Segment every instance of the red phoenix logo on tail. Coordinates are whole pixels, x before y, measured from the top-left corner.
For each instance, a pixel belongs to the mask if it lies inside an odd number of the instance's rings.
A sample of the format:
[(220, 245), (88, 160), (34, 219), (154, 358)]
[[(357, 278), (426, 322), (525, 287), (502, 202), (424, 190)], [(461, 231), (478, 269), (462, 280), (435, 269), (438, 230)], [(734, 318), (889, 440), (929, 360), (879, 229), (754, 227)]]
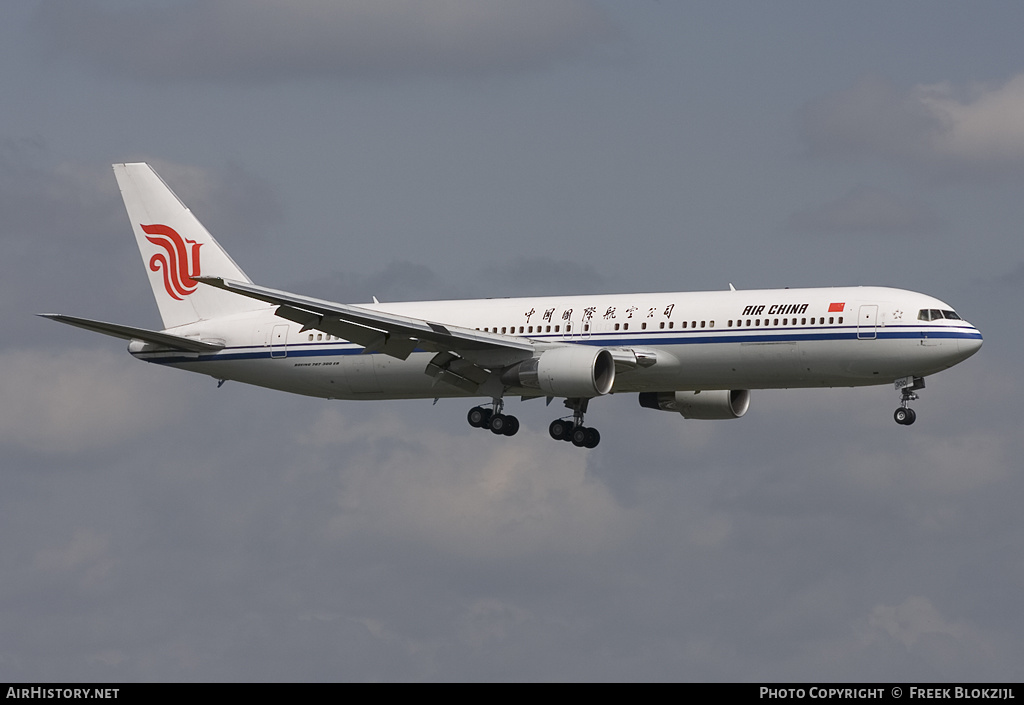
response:
[(193, 278), (200, 276), (199, 248), (203, 245), (192, 240), (185, 239), (169, 226), (158, 224), (148, 225), (140, 224), (141, 229), (148, 235), (146, 239), (164, 250), (153, 255), (149, 261), (149, 267), (154, 272), (162, 272), (166, 291), (172, 298), (179, 300), (195, 291), (198, 284)]

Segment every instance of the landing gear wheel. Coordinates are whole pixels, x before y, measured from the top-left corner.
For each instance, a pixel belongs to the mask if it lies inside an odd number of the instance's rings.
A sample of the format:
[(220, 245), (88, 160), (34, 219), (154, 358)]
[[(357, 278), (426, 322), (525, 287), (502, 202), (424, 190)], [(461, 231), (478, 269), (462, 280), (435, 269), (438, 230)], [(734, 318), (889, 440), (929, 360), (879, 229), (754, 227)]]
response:
[(493, 434), (497, 435), (505, 435), (508, 424), (508, 417), (502, 414), (495, 414), (491, 416), (488, 426)]
[(549, 435), (556, 440), (570, 440), (573, 427), (573, 422), (561, 419), (557, 419), (549, 424)]
[(587, 439), (587, 432), (590, 430), (582, 426), (578, 426), (573, 429), (571, 436), (571, 442), (577, 447), (585, 447)]
[(467, 415), (467, 420), (472, 427), (481, 428), (485, 426), (488, 419), (488, 411), (490, 411), (478, 406), (471, 408)]
[(595, 448), (600, 443), (600, 433), (595, 428), (587, 428), (585, 431), (585, 437), (584, 446), (589, 449)]
[(912, 425), (916, 420), (916, 412), (910, 408), (899, 407), (894, 413), (894, 419), (898, 425)]
[(520, 424), (517, 417), (509, 415), (510, 416), (505, 416), (505, 427), (503, 431), (503, 435), (508, 436), (514, 436), (518, 431), (520, 427)]

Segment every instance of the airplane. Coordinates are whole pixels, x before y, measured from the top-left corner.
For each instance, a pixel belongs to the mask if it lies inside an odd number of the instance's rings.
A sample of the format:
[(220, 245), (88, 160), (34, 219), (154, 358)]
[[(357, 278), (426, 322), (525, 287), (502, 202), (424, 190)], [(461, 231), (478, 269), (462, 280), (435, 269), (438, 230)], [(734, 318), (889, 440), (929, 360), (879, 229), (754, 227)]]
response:
[(514, 436), (521, 426), (516, 416), (504, 412), (505, 397), (562, 399), (569, 412), (551, 422), (548, 435), (589, 449), (598, 446), (601, 433), (584, 423), (590, 401), (608, 394), (637, 394), (640, 407), (676, 413), (687, 419), (736, 419), (748, 412), (751, 389), (846, 387), (893, 384), (901, 396), (893, 417), (899, 425), (913, 425), (917, 415), (910, 405), (928, 377), (975, 355), (983, 343), (982, 334), (944, 302), (918, 292), (875, 286), (742, 290), (651, 293), (380, 303), (342, 304), (255, 285), (146, 162), (112, 165), (163, 323), (160, 331), (59, 314), (38, 314), (49, 319), (129, 341), (128, 350), (138, 360), (226, 379), (321, 398), (356, 400), (471, 397), (490, 399), (468, 410), (468, 423), (497, 435)]

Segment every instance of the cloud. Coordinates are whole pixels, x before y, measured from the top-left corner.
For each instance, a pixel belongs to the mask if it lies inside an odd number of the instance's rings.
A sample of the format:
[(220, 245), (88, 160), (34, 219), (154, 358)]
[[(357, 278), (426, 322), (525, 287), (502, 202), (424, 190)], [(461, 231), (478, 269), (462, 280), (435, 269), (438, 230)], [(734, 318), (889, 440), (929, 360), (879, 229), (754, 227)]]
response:
[(574, 57), (615, 36), (615, 29), (599, 5), (581, 0), (526, 0), (482, 3), (475, 0), (358, 0), (342, 3), (323, 0), (219, 0), (109, 10), (95, 0), (49, 0), (40, 7), (35, 23), (45, 50), (93, 64), (106, 73), (148, 81), (183, 80), (265, 83), (296, 78), (362, 78), (424, 76), (480, 76), (541, 69)]
[(36, 247), (73, 234), (78, 242), (103, 231), (116, 225), (117, 188), (112, 173), (101, 165), (55, 159), (45, 144), (38, 140), (6, 138), (0, 141), (0, 212), (4, 212), (4, 220), (0, 228), (0, 237), (8, 244), (22, 237), (30, 237)]
[(797, 212), (790, 217), (789, 224), (792, 229), (800, 233), (850, 234), (863, 233), (879, 235), (890, 234), (916, 234), (933, 232), (942, 228), (942, 223), (931, 211), (927, 205), (915, 199), (901, 197), (884, 190), (860, 185), (839, 199), (818, 208)]
[(133, 363), (126, 367), (126, 358), (103, 352), (79, 349), (55, 353), (36, 350), (9, 350), (0, 354), (0, 396), (5, 402), (0, 406), (0, 446), (46, 455), (68, 455), (127, 441), (138, 433), (154, 433), (183, 408), (184, 397), (181, 388), (149, 366)]
[(219, 167), (202, 167), (175, 163), (155, 158), (145, 158), (176, 194), (199, 218), (204, 225), (225, 246), (234, 239), (244, 240), (248, 244), (268, 236), (284, 221), (285, 207), (276, 187), (263, 176), (251, 172), (240, 164), (230, 161)]
[(572, 261), (539, 257), (518, 257), (508, 261), (504, 260), (484, 268), (482, 274), (491, 295), (531, 296), (548, 295), (565, 295), (608, 290), (608, 280), (591, 266)]
[(329, 521), (329, 533), (338, 540), (349, 540), (360, 532), (428, 545), (432, 551), (489, 561), (550, 554), (581, 555), (602, 552), (623, 539), (628, 517), (603, 484), (586, 475), (587, 455), (568, 444), (554, 444), (544, 429), (522, 429), (512, 443), (502, 443), (490, 433), (475, 431), (453, 443), (451, 436), (428, 429), (418, 430), (393, 412), (383, 411), (358, 419), (334, 406), (321, 412), (316, 420), (297, 436), (294, 445), (312, 449), (329, 464), (336, 457), (346, 457), (345, 467), (339, 474), (338, 509)]
[[(11, 139), (0, 142), (0, 212), (4, 213), (0, 236), (6, 257), (0, 258), (0, 312), (7, 326), (8, 339), (49, 337), (66, 334), (34, 318), (31, 313), (47, 311), (78, 314), (143, 325), (155, 324), (155, 312), (139, 255), (110, 164), (55, 158), (45, 143)], [(148, 159), (171, 187), (230, 251), (232, 243), (260, 241), (282, 222), (284, 209), (275, 186), (231, 161), (223, 166), (199, 167)]]
[(374, 297), (383, 302), (418, 300), (432, 300), (463, 297), (462, 293), (457, 284), (443, 278), (426, 265), (400, 260), (393, 260), (381, 270), (374, 272), (335, 272), (312, 279), (289, 284), (291, 290), (307, 295), (333, 301), (354, 302), (368, 302)]
[(950, 622), (943, 617), (928, 598), (921, 596), (911, 596), (898, 605), (878, 605), (872, 609), (868, 622), (871, 629), (880, 631), (908, 648), (913, 648), (925, 635), (946, 635), (960, 639), (964, 634), (964, 627)]
[(852, 87), (821, 99), (805, 107), (802, 116), (802, 134), (812, 154), (831, 157), (872, 156), (891, 160), (909, 167), (947, 176), (963, 172), (991, 176), (1024, 173), (1024, 73), (1001, 84), (983, 83), (956, 86), (948, 82), (919, 85), (904, 91), (881, 78), (865, 78)]

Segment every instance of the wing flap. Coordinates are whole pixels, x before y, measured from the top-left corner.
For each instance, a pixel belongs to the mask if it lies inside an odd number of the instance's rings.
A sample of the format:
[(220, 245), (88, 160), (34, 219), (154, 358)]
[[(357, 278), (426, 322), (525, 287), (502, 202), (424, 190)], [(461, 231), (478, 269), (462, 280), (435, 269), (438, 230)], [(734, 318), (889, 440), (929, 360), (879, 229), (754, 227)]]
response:
[(302, 331), (315, 329), (364, 346), (364, 353), (380, 352), (404, 360), (417, 348), (418, 341), (410, 337), (393, 335), (386, 330), (353, 323), (339, 319), (316, 314), (289, 306), (282, 305), (277, 308), (275, 315), (303, 325)]

